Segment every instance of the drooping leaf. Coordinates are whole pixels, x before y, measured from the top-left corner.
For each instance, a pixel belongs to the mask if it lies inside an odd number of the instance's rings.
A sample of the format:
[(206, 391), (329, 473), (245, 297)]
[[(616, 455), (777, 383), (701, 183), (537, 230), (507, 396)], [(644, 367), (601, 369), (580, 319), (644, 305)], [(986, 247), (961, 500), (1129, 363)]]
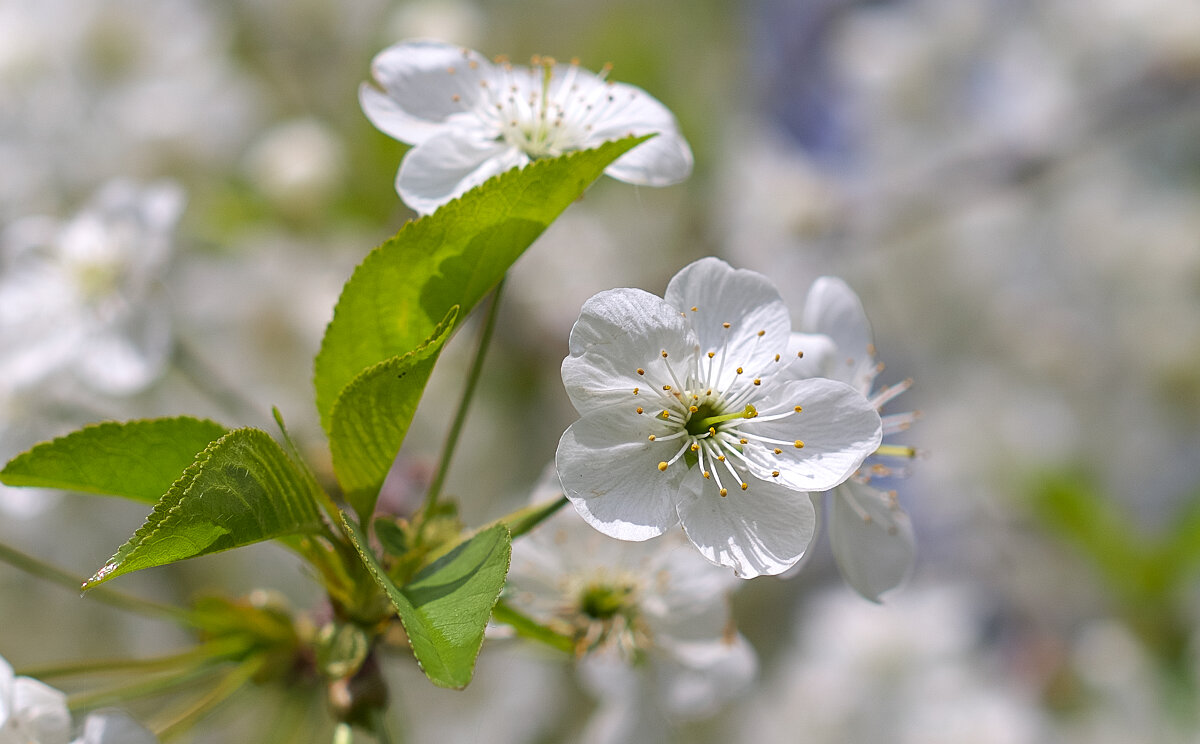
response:
[(428, 566), (402, 588), (390, 580), (369, 548), (360, 527), (344, 514), (343, 523), (373, 576), (390, 598), (405, 629), (418, 662), (430, 680), (441, 687), (462, 688), (470, 682), (487, 623), (505, 582), (511, 554), (511, 537), (502, 525), (483, 530)]
[(0, 481), (11, 486), (34, 486), (118, 496), (148, 503), (155, 503), (180, 475), (210, 443), (224, 435), (228, 429), (212, 421), (187, 417), (174, 417), (93, 424), (59, 438), (39, 444), (10, 461), (0, 473)]
[(319, 486), (288, 458), (276, 441), (259, 429), (245, 428), (229, 432), (203, 450), (160, 499), (142, 527), (118, 551), (111, 560), (83, 585), (87, 589), (134, 570), (163, 565), (279, 537), (320, 531), (323, 525), (318, 510)]
[(394, 237), (372, 251), (355, 271), (343, 290), (313, 366), (316, 401), (323, 428), (332, 436), (332, 411), (341, 392), (367, 368), (418, 348), (433, 335), (451, 307), (460, 306), (459, 323), (500, 279), (511, 265), (559, 214), (582, 194), (610, 163), (641, 141), (646, 137), (609, 142), (595, 149), (532, 163), (524, 168), (506, 172), (438, 209), (435, 213), (407, 223)]
[(347, 501), (355, 510), (362, 522), (367, 522), (374, 510), (379, 491), (402, 443), (438, 354), (448, 337), (457, 315), (457, 306), (453, 306), (429, 338), (416, 349), (402, 356), (393, 357), (362, 372), (339, 395), (333, 411), (331, 445), (334, 469)]

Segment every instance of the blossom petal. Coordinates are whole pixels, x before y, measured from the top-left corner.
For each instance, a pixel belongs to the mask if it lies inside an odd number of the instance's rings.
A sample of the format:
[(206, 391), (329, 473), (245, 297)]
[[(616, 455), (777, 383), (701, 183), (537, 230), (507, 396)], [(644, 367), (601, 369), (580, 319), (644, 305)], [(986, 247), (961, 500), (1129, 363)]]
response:
[(593, 147), (610, 140), (656, 133), (654, 137), (624, 155), (606, 169), (606, 174), (621, 181), (640, 185), (665, 186), (681, 182), (690, 175), (693, 165), (693, 155), (686, 141), (681, 135), (675, 118), (668, 108), (641, 88), (629, 84), (610, 82), (584, 70), (556, 70), (555, 79), (563, 79), (563, 85), (553, 92), (559, 97), (561, 107), (587, 131), (585, 147)]
[(713, 708), (743, 692), (753, 680), (758, 668), (758, 660), (752, 645), (739, 633), (730, 638), (720, 638), (689, 642), (682, 642), (667, 637), (661, 644), (668, 653), (660, 655), (655, 671), (661, 688), (665, 693), (665, 707), (674, 715), (687, 717), (711, 715)]
[(12, 687), (12, 714), (19, 722), (18, 728), (21, 732), (31, 736), (31, 740), (44, 744), (64, 744), (69, 740), (71, 724), (66, 695), (60, 691), (35, 679), (27, 677), (16, 677)]
[(446, 121), (456, 114), (469, 110), (477, 105), (482, 95), (481, 83), (495, 77), (495, 71), (490, 62), (478, 52), (432, 40), (412, 40), (396, 44), (380, 52), (372, 61), (372, 76), (385, 89), (381, 92), (366, 84), (360, 87), (360, 102), (365, 113), (376, 127), (398, 140), (412, 144), (419, 144), (444, 131)]
[(788, 373), (796, 378), (823, 377), (837, 378), (830, 373), (838, 348), (832, 339), (824, 334), (793, 332), (789, 338), (787, 357), (790, 361)]
[(679, 463), (663, 472), (658, 467), (669, 444), (648, 442), (648, 434), (654, 424), (652, 418), (616, 410), (602, 410), (589, 413), (569, 427), (560, 440), (556, 456), (556, 465), (564, 493), (582, 517), (598, 531), (618, 539), (640, 541), (660, 535), (679, 521), (675, 506), (677, 493), (693, 491), (700, 476)]
[(502, 142), (466, 137), (454, 132), (448, 132), (429, 139), (410, 150), (403, 159), (396, 180), (396, 189), (402, 200), (419, 213), (427, 214), (497, 174), (528, 163), (528, 158), (517, 150)]
[[(633, 411), (644, 399), (647, 412), (661, 409), (662, 386), (672, 384), (672, 377), (661, 352), (667, 350), (672, 369), (690, 370), (694, 358), (696, 339), (688, 322), (675, 307), (658, 297), (638, 289), (620, 288), (599, 293), (586, 301), (570, 334), (569, 353), (562, 363), (562, 375), (565, 388), (577, 411), (582, 415), (608, 406)], [(636, 387), (641, 400), (632, 393)]]
[(804, 310), (801, 330), (812, 333), (821, 333), (831, 337), (837, 347), (840, 359), (829, 369), (828, 376), (848, 383), (865, 394), (869, 391), (876, 372), (872, 332), (865, 311), (856, 293), (840, 278), (827, 276), (816, 279), (809, 291)]
[(117, 710), (106, 710), (88, 714), (84, 722), (82, 736), (72, 744), (157, 744), (157, 740), (152, 733), (139, 724), (125, 712)]
[(851, 479), (834, 490), (830, 521), (830, 543), (839, 569), (846, 582), (868, 600), (879, 602), (881, 594), (902, 584), (911, 572), (915, 561), (915, 538), (909, 518), (890, 495)]
[(719, 497), (713, 489), (705, 489), (701, 494), (685, 495), (679, 506), (680, 519), (690, 540), (709, 561), (732, 568), (737, 576), (748, 579), (761, 575), (773, 575), (781, 573), (797, 562), (808, 548), (816, 528), (815, 511), (808, 495), (766, 482), (753, 484), (748, 491), (732, 491), (728, 497)]
[(718, 379), (707, 380), (714, 388), (729, 389), (737, 375), (736, 369), (740, 366), (751, 376), (765, 377), (783, 368), (775, 360), (775, 356), (786, 351), (790, 340), (791, 326), (788, 310), (775, 287), (764, 275), (748, 270), (734, 269), (722, 260), (710, 257), (693, 262), (676, 274), (669, 283), (665, 295), (666, 301), (687, 314), (693, 325), (703, 352), (716, 352), (718, 360), (726, 360)]
[[(744, 432), (781, 441), (779, 454), (774, 453), (771, 445), (746, 447), (745, 455), (755, 476), (800, 491), (822, 491), (831, 489), (849, 478), (861, 465), (865, 458), (876, 451), (882, 439), (882, 421), (868, 399), (847, 384), (822, 377), (802, 380), (789, 380), (763, 394), (777, 404), (771, 408), (759, 406), (759, 418), (767, 419), (774, 413), (800, 405), (803, 412), (773, 421), (750, 420), (739, 428)], [(787, 444), (802, 441), (801, 448)]]

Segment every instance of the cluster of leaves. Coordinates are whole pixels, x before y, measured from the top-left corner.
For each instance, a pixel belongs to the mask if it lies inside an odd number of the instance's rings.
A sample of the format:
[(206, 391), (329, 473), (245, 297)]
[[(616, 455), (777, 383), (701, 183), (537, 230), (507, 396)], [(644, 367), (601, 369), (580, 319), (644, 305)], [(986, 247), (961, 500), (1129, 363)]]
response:
[[(336, 483), (332, 493), (323, 488), (288, 437), (277, 411), (281, 439), (255, 428), (229, 429), (215, 422), (187, 417), (99, 423), (37, 446), (8, 462), (0, 477), (8, 485), (49, 487), (123, 497), (155, 505), (145, 523), (83, 586), (88, 590), (123, 574), (268, 540), (278, 540), (314, 564), (341, 622), (353, 632), (337, 634), (327, 647), (347, 647), (328, 665), (348, 674), (393, 617), (399, 617), (418, 662), (434, 684), (459, 688), (470, 682), (483, 634), (507, 575), (512, 537), (537, 520), (538, 513), (527, 513), (469, 532), (435, 504), (409, 522), (373, 518), (378, 493), (403, 441), (441, 348), (519, 256), (618, 157), (645, 138), (630, 138), (504, 173), (429, 216), (411, 222), (366, 257), (345, 285), (315, 361), (316, 406), (329, 443)], [(372, 527), (385, 552), (377, 556), (367, 539)]]

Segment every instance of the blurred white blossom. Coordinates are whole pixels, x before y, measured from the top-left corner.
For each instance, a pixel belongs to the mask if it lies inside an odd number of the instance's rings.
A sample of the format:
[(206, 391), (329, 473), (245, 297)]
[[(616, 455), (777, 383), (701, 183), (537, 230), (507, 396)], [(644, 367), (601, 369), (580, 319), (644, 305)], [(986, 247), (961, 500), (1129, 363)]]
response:
[[(733, 626), (728, 597), (737, 583), (730, 574), (701, 559), (678, 531), (638, 544), (614, 540), (592, 529), (571, 510), (563, 510), (514, 545), (506, 598), (516, 609), (557, 632), (574, 639), (582, 683), (602, 704), (590, 724), (586, 740), (612, 742), (653, 739), (635, 725), (646, 718), (661, 722), (708, 716), (749, 686), (757, 666), (753, 649)], [(551, 472), (534, 497), (556, 493)]]
[(65, 223), (46, 218), (28, 218), (10, 225), (3, 234), (0, 252), (4, 275), (0, 276), (0, 372), (9, 386), (19, 389), (36, 385), (59, 372), (68, 372), (87, 388), (106, 394), (125, 395), (141, 390), (160, 374), (171, 348), (171, 325), (168, 310), (158, 293), (160, 279), (174, 247), (173, 231), (184, 204), (183, 192), (172, 183), (158, 183), (143, 187), (126, 180), (109, 181), (77, 215)]
[(35, 679), (28, 677), (16, 677), (11, 666), (4, 658), (0, 656), (0, 744), (66, 744), (70, 737), (71, 721), (65, 694)]

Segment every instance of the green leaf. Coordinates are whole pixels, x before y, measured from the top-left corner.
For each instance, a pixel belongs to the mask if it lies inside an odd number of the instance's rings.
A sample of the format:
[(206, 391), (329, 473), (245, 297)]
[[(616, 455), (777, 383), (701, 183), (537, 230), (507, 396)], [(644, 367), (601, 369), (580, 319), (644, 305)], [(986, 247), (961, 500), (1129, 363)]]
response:
[(119, 496), (148, 503), (155, 503), (179, 476), (211, 442), (224, 435), (228, 430), (215, 422), (188, 417), (176, 417), (93, 424), (59, 438), (39, 444), (10, 461), (0, 474), (0, 481), (11, 486), (34, 486)]
[(470, 682), (487, 623), (505, 582), (511, 554), (511, 537), (501, 524), (480, 532), (428, 566), (402, 588), (398, 588), (388, 577), (367, 545), (362, 529), (344, 513), (342, 522), (371, 573), (390, 598), (404, 627), (417, 660), (429, 679), (439, 687), (462, 688)]
[(214, 553), (273, 538), (321, 531), (323, 524), (317, 507), (320, 488), (303, 469), (298, 468), (268, 434), (254, 428), (233, 430), (205, 448), (160, 499), (142, 527), (118, 551), (114, 557), (83, 585), (85, 590), (132, 571)]
[(459, 324), (543, 230), (621, 155), (644, 140), (644, 136), (607, 143), (595, 149), (544, 160), (501, 174), (428, 216), (407, 223), (394, 237), (372, 251), (355, 271), (344, 288), (315, 361), (314, 379), (317, 405), (323, 427), (333, 440), (332, 420), (334, 407), (343, 390), (367, 368), (416, 349), (432, 337), (452, 306), (460, 306)]
[(346, 499), (364, 523), (371, 517), (380, 490), (405, 436), (439, 352), (448, 338), (458, 313), (458, 307), (453, 305), (429, 338), (416, 349), (402, 356), (393, 357), (362, 372), (339, 395), (333, 411), (331, 445), (334, 469)]

